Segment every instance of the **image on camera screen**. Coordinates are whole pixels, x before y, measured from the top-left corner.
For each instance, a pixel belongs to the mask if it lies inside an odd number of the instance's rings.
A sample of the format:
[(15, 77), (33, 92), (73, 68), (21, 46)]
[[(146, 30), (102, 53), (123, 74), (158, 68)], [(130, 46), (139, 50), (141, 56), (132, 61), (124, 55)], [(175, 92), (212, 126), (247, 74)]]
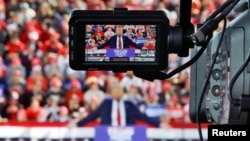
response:
[(85, 52), (85, 62), (155, 62), (156, 40), (156, 25), (140, 25), (136, 24), (132, 25), (100, 25), (86, 24), (85, 27), (85, 48), (84, 46)]

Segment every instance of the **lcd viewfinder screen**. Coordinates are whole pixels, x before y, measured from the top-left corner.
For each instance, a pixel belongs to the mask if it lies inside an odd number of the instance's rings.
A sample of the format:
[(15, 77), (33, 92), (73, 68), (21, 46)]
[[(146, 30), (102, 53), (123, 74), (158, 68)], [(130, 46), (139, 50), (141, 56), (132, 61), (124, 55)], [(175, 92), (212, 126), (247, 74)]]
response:
[(85, 45), (84, 50), (85, 48), (85, 62), (133, 62), (137, 63), (142, 62), (156, 62), (155, 56), (156, 50), (156, 25), (100, 25), (86, 24), (85, 27)]

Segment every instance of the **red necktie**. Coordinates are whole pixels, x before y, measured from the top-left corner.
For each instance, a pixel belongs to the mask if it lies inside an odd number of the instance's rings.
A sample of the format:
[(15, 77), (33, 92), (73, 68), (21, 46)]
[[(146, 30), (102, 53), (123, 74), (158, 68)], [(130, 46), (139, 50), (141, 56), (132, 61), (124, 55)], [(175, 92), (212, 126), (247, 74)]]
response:
[(121, 115), (119, 106), (119, 102), (118, 104), (117, 111), (117, 125), (120, 126), (121, 124)]
[(121, 49), (122, 47), (122, 45), (121, 36), (118, 36), (118, 49)]

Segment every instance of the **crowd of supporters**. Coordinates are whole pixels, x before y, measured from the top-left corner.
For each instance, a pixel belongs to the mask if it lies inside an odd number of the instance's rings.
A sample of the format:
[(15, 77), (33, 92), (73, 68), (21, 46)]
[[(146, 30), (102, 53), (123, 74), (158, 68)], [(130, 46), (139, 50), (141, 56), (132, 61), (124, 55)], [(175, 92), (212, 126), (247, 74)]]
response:
[[(0, 122), (15, 121), (32, 121), (43, 122), (47, 121), (66, 122), (73, 118), (80, 118), (84, 117), (92, 111), (96, 109), (102, 100), (109, 95), (109, 88), (115, 83), (120, 83), (124, 88), (126, 92), (125, 97), (133, 102), (144, 113), (153, 118), (158, 118), (164, 114), (170, 122), (190, 122), (188, 115), (189, 93), (190, 86), (188, 69), (174, 76), (170, 79), (162, 81), (158, 80), (150, 82), (134, 76), (133, 72), (120, 73), (116, 73), (109, 71), (75, 71), (70, 68), (68, 62), (68, 22), (70, 12), (75, 9), (88, 10), (99, 10), (112, 9), (115, 7), (125, 7), (136, 10), (161, 10), (165, 11), (172, 26), (178, 22), (179, 0), (0, 0)], [(193, 0), (192, 5), (192, 22), (195, 24), (200, 23), (225, 0)], [(181, 65), (185, 61), (172, 53), (169, 57), (169, 70), (173, 69)]]

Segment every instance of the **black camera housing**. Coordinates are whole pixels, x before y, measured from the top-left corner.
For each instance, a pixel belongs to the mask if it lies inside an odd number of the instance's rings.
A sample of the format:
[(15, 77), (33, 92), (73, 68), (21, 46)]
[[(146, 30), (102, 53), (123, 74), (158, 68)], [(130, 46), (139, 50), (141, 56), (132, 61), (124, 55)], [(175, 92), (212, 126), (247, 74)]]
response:
[[(170, 31), (169, 21), (166, 14), (162, 11), (153, 11), (133, 10), (129, 10), (125, 8), (116, 8), (113, 10), (75, 10), (71, 12), (69, 23), (69, 63), (71, 68), (75, 70), (111, 70), (116, 71), (139, 70), (143, 70), (154, 71), (161, 70), (165, 69), (168, 65), (168, 52), (167, 41), (168, 35)], [(135, 26), (140, 25), (151, 26), (155, 28), (155, 46), (153, 50), (142, 49), (138, 49), (131, 52), (136, 56), (115, 56), (115, 58), (110, 59), (107, 53), (101, 54), (102, 58), (93, 52), (98, 52), (99, 49), (92, 51), (88, 51), (86, 47), (86, 26), (89, 25), (120, 25), (124, 26), (127, 25), (133, 25)], [(125, 49), (123, 50), (126, 52), (129, 50)], [(133, 57), (138, 59), (133, 60)], [(94, 57), (90, 56), (94, 54)], [(114, 49), (110, 51), (117, 50)]]

